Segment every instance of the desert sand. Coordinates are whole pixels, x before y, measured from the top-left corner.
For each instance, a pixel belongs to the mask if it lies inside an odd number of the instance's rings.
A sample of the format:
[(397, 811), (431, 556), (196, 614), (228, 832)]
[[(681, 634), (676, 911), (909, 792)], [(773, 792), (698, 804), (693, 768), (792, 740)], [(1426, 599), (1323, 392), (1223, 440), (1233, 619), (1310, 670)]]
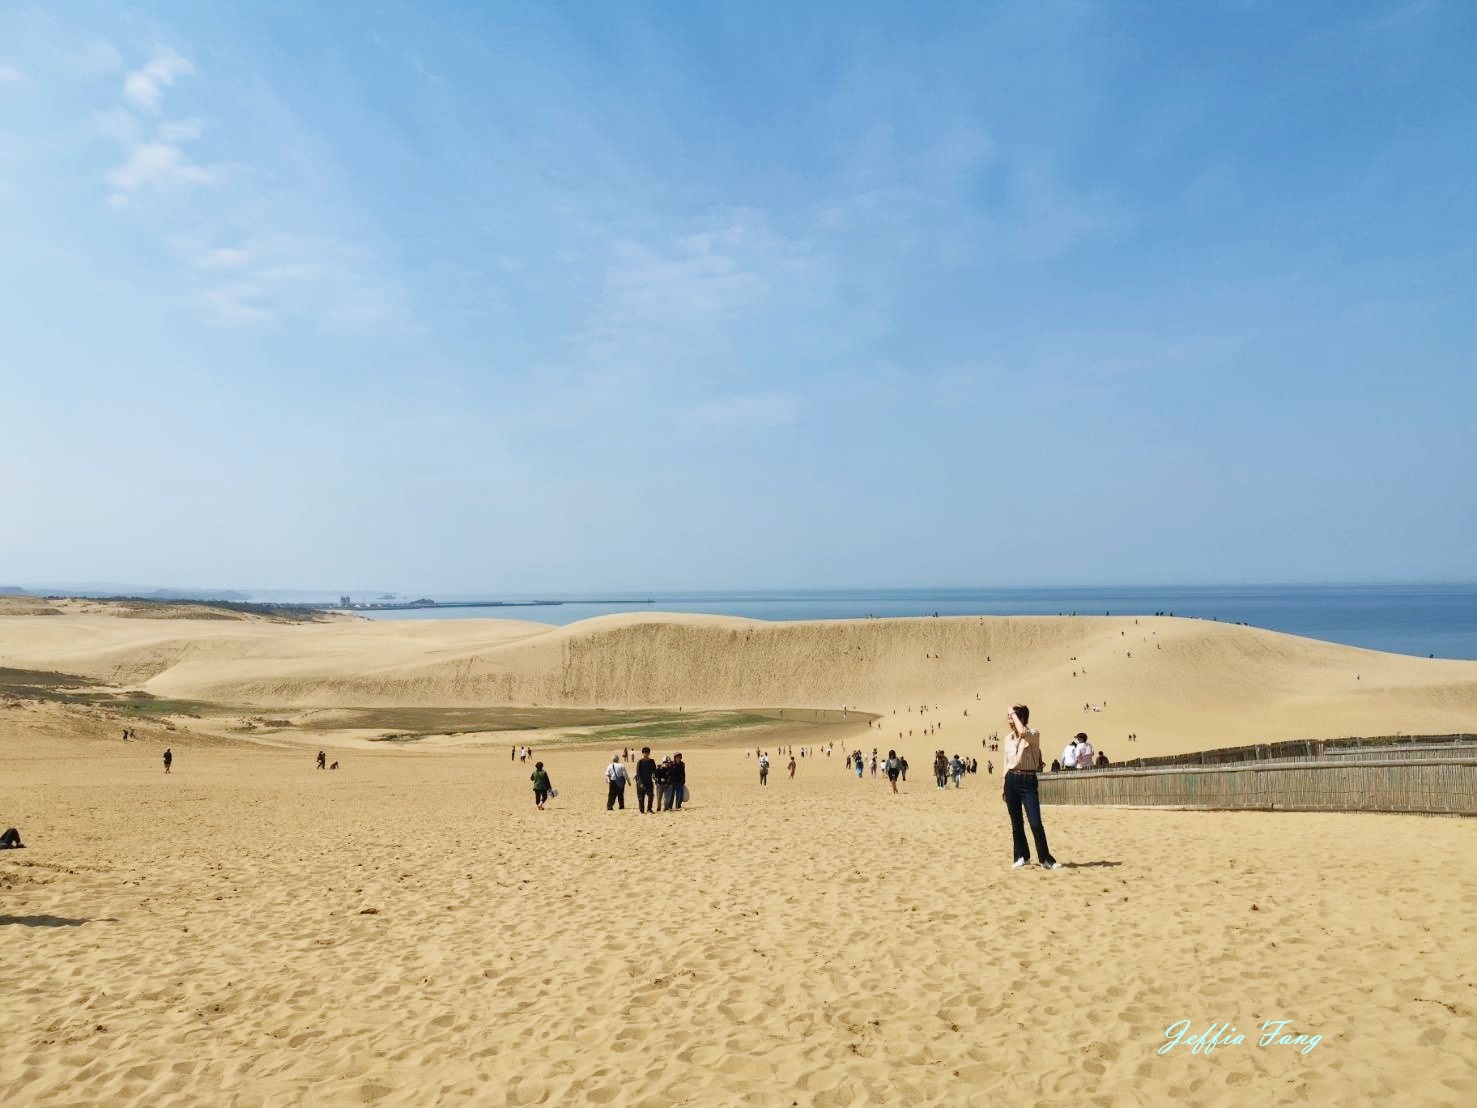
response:
[[(1477, 664), (1387, 656), (1240, 627), (1181, 620), (1039, 619), (868, 621), (780, 625), (706, 617), (612, 617), (566, 628), (500, 621), (274, 623), (266, 620), (135, 619), (71, 601), (51, 615), (0, 612), (0, 668), (73, 674), (116, 692), (147, 692), (179, 713), (0, 693), (0, 826), (19, 825), (29, 848), (0, 853), (1, 1098), (5, 1104), (627, 1103), (631, 1104), (1220, 1103), (1471, 1103), (1477, 1096), (1477, 974), (1470, 952), (1477, 856), (1472, 821), (1399, 816), (1047, 809), (1045, 823), (1064, 870), (1011, 869), (1006, 815), (979, 741), (1013, 700), (1029, 702), (1048, 751), (1081, 729), (1117, 758), (1280, 738), (1472, 730), (1477, 718)], [(377, 744), (373, 727), (336, 728), (345, 709), (481, 706), (790, 710), (790, 720), (683, 736), (680, 722), (651, 746), (685, 753), (693, 799), (682, 813), (606, 812), (602, 770), (613, 748), (598, 730), (475, 731)], [(901, 795), (842, 771), (839, 745), (903, 749), (914, 767)], [(748, 747), (836, 741), (837, 755), (802, 759), (792, 781), (780, 756), (763, 790)], [(509, 744), (533, 740), (561, 796), (540, 813)], [(926, 771), (936, 746), (981, 757), (981, 772), (940, 793)], [(1246, 1038), (1208, 1053), (1167, 1045), (1166, 1030), (1181, 1021)], [(1258, 1043), (1268, 1019), (1318, 1044)], [(847, 722), (794, 723), (798, 710), (845, 706)], [(312, 769), (320, 745), (343, 769)]]

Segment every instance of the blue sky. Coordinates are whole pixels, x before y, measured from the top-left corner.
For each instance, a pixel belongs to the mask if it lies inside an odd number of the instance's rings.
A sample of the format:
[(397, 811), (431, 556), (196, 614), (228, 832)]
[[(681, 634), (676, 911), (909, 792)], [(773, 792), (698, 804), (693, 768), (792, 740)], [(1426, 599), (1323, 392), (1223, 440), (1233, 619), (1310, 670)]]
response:
[(1394, 1), (1364, 4), (287, 4), (0, 4), (0, 585), (106, 580), (185, 586), (502, 592), (776, 587), (1472, 580), (1477, 521), (1477, 11), (1469, 3)]

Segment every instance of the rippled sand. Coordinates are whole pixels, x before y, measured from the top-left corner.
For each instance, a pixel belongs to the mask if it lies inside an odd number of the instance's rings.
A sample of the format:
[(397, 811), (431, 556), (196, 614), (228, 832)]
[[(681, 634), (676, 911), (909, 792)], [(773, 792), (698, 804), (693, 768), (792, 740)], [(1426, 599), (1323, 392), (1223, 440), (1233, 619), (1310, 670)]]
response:
[[(781, 760), (763, 791), (741, 750), (688, 749), (693, 797), (687, 812), (652, 816), (604, 811), (603, 750), (548, 754), (559, 798), (546, 813), (533, 810), (523, 767), (500, 750), (354, 752), (339, 773), (314, 772), (310, 755), (182, 740), (166, 780), (156, 744), (27, 737), (8, 732), (0, 822), (19, 824), (32, 846), (1, 854), (0, 1100), (7, 1104), (581, 1103), (814, 1105), (960, 1103), (1477, 1103), (1477, 976), (1470, 927), (1477, 909), (1477, 823), (1413, 817), (1047, 809), (1047, 826), (1064, 871), (1013, 870), (997, 778), (969, 777), (963, 790), (940, 793), (922, 776), (894, 798), (881, 780), (855, 781), (833, 760), (805, 760), (791, 782)], [(1206, 1054), (1158, 1053), (1171, 1023), (1234, 1024), (1248, 1041)], [(1323, 1038), (1315, 1049), (1257, 1046), (1253, 1033), (1269, 1018)]]

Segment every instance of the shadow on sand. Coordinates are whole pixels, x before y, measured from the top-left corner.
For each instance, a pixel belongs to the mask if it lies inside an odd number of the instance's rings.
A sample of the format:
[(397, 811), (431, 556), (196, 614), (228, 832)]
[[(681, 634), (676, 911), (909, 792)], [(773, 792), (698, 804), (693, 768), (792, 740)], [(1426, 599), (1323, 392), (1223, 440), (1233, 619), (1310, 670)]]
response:
[(16, 925), (36, 927), (76, 927), (93, 921), (85, 918), (69, 918), (46, 915), (22, 916), (0, 915), (0, 926), (11, 925)]

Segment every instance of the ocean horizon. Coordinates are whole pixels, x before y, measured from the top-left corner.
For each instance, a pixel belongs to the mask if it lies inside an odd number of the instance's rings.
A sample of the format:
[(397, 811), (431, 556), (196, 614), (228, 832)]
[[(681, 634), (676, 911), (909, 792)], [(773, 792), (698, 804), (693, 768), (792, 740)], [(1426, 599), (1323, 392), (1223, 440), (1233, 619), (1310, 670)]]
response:
[[(950, 616), (1105, 615), (1140, 616), (1160, 614), (1244, 624), (1304, 637), (1394, 653), (1456, 659), (1477, 659), (1477, 587), (1477, 583), (1402, 585), (1279, 585), (1135, 587), (935, 588), (689, 591), (517, 595), (467, 594), (425, 595), (438, 602), (489, 606), (360, 612), (375, 619), (512, 618), (560, 625), (619, 612), (669, 612), (724, 615), (772, 621)], [(354, 602), (382, 602), (382, 594), (353, 595)], [(397, 596), (402, 603), (420, 596)]]

